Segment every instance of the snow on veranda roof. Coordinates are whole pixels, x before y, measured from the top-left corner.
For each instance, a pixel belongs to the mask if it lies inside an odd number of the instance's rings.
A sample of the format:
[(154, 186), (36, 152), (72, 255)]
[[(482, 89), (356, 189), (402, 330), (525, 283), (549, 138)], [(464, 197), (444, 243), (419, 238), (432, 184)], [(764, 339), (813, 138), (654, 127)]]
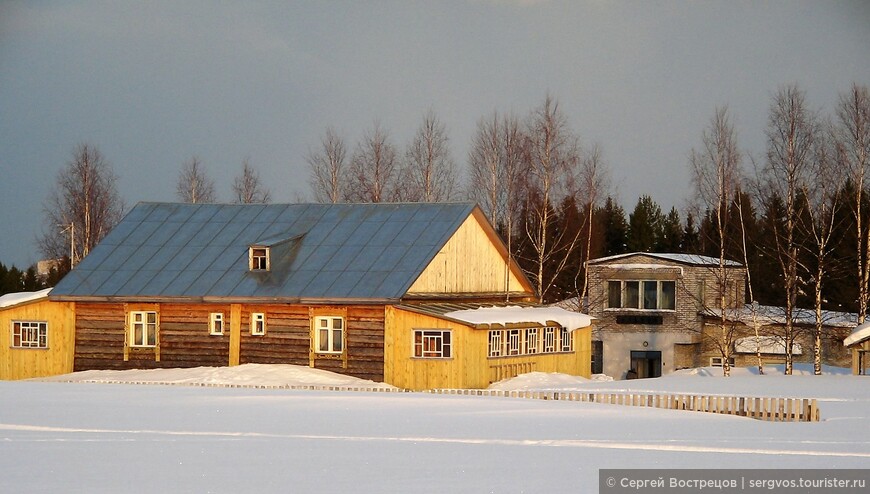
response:
[[(609, 262), (614, 260), (623, 259), (636, 256), (646, 256), (663, 260), (670, 261), (682, 264), (700, 266), (719, 266), (719, 258), (693, 254), (667, 253), (635, 252), (633, 253), (621, 254), (595, 259), (588, 261), (589, 264), (596, 264)], [(725, 260), (725, 266), (730, 267), (741, 267), (742, 263), (731, 260)]]
[(591, 325), (593, 318), (585, 314), (566, 310), (558, 307), (526, 307), (516, 306), (498, 307), (494, 306), (448, 312), (444, 316), (476, 326), (485, 325), (531, 324), (545, 326), (551, 321), (555, 322), (571, 331), (581, 329)]
[(862, 342), (870, 338), (870, 321), (869, 321), (857, 326), (852, 332), (844, 341), (844, 346), (848, 347)]
[(52, 289), (52, 287), (34, 292), (26, 292), (10, 293), (0, 296), (0, 308), (5, 308), (47, 298)]

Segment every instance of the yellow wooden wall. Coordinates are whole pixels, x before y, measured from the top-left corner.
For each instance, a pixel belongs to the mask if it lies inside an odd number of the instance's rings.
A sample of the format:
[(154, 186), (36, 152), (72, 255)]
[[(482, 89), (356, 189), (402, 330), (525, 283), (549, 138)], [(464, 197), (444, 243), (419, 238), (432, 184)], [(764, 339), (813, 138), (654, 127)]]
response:
[[(74, 327), (75, 323), (74, 309), (76, 304), (69, 302), (54, 302), (46, 299), (0, 309), (0, 380), (11, 380), (58, 375), (72, 372), (75, 343)], [(12, 321), (21, 321), (48, 322), (48, 349), (11, 348)]]
[[(384, 381), (400, 388), (416, 390), (439, 388), (470, 388), (469, 383), (481, 383), (486, 377), (486, 369), (482, 362), (477, 350), (487, 336), (479, 332), (475, 332), (468, 326), (387, 306), (385, 327), (384, 374)], [(420, 359), (412, 357), (413, 329), (452, 329), (452, 349), (453, 357), (449, 359)]]
[[(587, 377), (591, 376), (591, 327), (574, 331), (574, 351), (570, 353), (544, 354), (529, 356), (488, 358), (488, 330), (472, 328), (462, 324), (393, 307), (387, 307), (385, 328), (384, 377), (385, 382), (401, 388), (416, 390), (439, 388), (459, 388), (482, 389), (488, 387), (496, 374), (494, 366), (517, 366), (513, 368), (545, 372), (556, 372)], [(412, 357), (413, 329), (452, 329), (453, 358), (448, 359), (420, 359)]]
[[(500, 246), (500, 241), (484, 219), (478, 218), (479, 214), (471, 214), (448, 241), (410, 288), (408, 294), (431, 293), (497, 293), (505, 291), (506, 257)], [(533, 290), (515, 265), (509, 274), (509, 291), (533, 294)]]

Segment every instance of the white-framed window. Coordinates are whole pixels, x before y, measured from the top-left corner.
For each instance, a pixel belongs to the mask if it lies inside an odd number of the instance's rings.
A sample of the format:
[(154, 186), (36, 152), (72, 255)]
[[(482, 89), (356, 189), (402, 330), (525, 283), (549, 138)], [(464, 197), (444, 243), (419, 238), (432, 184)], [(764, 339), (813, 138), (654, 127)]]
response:
[(156, 311), (130, 311), (130, 336), (129, 341), (131, 347), (154, 347), (157, 345), (158, 331), (158, 315)]
[(521, 336), (523, 332), (518, 329), (512, 329), (507, 331), (507, 343), (508, 341), (507, 355), (512, 356), (520, 355), (523, 353), (522, 349), (522, 345)]
[(265, 335), (266, 331), (266, 319), (264, 313), (251, 313), (251, 335), (258, 336)]
[(434, 329), (419, 329), (413, 331), (414, 337), (414, 345), (413, 356), (416, 358), (452, 358), (452, 331), (448, 330)]
[(528, 354), (536, 354), (540, 352), (538, 346), (539, 342), (538, 335), (538, 328), (530, 328), (526, 330), (526, 346)]
[(674, 311), (676, 306), (676, 282), (665, 280), (610, 280), (607, 285), (608, 293), (607, 300), (609, 309), (667, 310)]
[(252, 271), (270, 271), (270, 248), (263, 246), (251, 246), (249, 249), (249, 269)]
[[(723, 361), (724, 361), (722, 357), (711, 357), (710, 360), (710, 366), (715, 367), (723, 367)], [(734, 366), (735, 362), (734, 358), (728, 358), (729, 366)]]
[(540, 328), (511, 329), (503, 330), (489, 330), (488, 357), (503, 357), (532, 355), (548, 353), (558, 353), (571, 352), (573, 347), (573, 334), (564, 327), (544, 327), (542, 333)]
[(544, 329), (543, 348), (543, 353), (554, 353), (556, 348), (555, 337), (555, 327), (547, 327)]
[(22, 348), (43, 349), (48, 348), (47, 338), (48, 336), (48, 327), (47, 322), (37, 321), (12, 321), (12, 348)]
[(561, 348), (560, 349), (561, 352), (572, 352), (572, 333), (563, 327), (564, 328), (559, 328)]
[(502, 331), (496, 330), (491, 330), (489, 333), (489, 353), (488, 351), (490, 357), (497, 357), (502, 356)]
[(220, 312), (214, 312), (210, 313), (209, 320), (209, 331), (211, 335), (224, 335), (224, 314)]
[(339, 354), (343, 353), (344, 343), (344, 330), (345, 326), (343, 317), (333, 316), (319, 316), (315, 318), (315, 348), (317, 353), (326, 354)]

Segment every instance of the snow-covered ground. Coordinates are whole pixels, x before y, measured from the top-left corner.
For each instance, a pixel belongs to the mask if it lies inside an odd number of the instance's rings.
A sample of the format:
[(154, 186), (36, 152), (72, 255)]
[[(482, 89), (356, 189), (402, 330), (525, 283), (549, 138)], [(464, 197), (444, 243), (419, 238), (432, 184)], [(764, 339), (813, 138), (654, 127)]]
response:
[[(867, 468), (870, 464), (870, 378), (851, 376), (830, 368), (825, 376), (781, 376), (771, 367), (763, 377), (739, 368), (730, 379), (712, 376), (707, 368), (656, 379), (629, 381), (586, 380), (569, 376), (534, 373), (495, 385), (502, 389), (621, 390), (806, 397), (819, 398), (823, 421), (816, 423), (772, 423), (730, 416), (575, 402), (373, 391), (309, 391), (275, 388), (215, 387), (221, 385), (297, 385), (374, 387), (378, 384), (297, 367), (244, 365), (235, 368), (76, 373), (45, 381), (0, 382), (0, 492), (568, 492), (597, 492), (600, 468)], [(134, 385), (121, 382), (177, 383), (182, 385)]]

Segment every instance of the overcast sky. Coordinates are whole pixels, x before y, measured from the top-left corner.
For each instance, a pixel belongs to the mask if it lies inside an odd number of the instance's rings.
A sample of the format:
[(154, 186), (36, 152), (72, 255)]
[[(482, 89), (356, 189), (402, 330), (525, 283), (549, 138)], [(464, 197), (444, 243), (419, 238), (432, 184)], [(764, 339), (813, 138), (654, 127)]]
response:
[(230, 201), (230, 185), (247, 157), (270, 187), (275, 203), (310, 198), (304, 157), (332, 124), (352, 147), (377, 119), (396, 145), (404, 149), (428, 109), (434, 110), (447, 127), (454, 159), (465, 169), (469, 142), (478, 119), (496, 110), (524, 116), (550, 93), (556, 99), (584, 144), (600, 143), (621, 203), (630, 212), (641, 193), (650, 195), (666, 209), (684, 207), (690, 188), (687, 158), (717, 106), (729, 105), (743, 151), (761, 158), (764, 152), (764, 131), (771, 94), (782, 84), (799, 83), (812, 107), (831, 112), (839, 94), (855, 82), (870, 85), (870, 2), (794, 1), (746, 2), (653, 2), (470, 0), (435, 2), (394, 2), (0, 1), (0, 262), (25, 267), (40, 258), (34, 239), (42, 229), (43, 203), (78, 143), (94, 143), (114, 167), (125, 203), (175, 200), (175, 185), (181, 164), (196, 154), (215, 180), (220, 200)]

